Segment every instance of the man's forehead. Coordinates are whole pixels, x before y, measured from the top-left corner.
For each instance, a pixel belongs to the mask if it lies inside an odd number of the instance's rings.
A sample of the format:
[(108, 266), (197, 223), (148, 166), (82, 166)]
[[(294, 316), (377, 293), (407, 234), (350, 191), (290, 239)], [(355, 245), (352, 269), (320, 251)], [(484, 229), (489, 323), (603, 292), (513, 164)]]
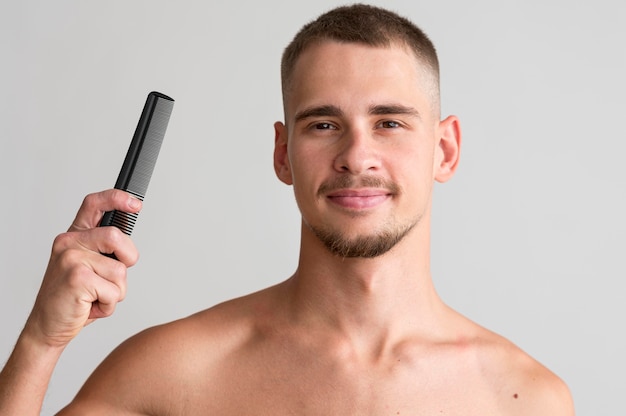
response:
[[(285, 96), (285, 109), (291, 116), (303, 106), (331, 104), (338, 104), (325, 99), (325, 97), (339, 97), (342, 92), (344, 97), (352, 95), (356, 97), (367, 95), (380, 102), (368, 102), (369, 106), (381, 103), (396, 102), (396, 98), (408, 95), (415, 86), (415, 94), (426, 95), (424, 85), (431, 83), (422, 79), (429, 77), (413, 52), (405, 44), (395, 43), (385, 46), (372, 46), (364, 44), (325, 40), (307, 46), (298, 59), (291, 78), (288, 92)], [(314, 103), (306, 102), (312, 99), (322, 100)]]
[(380, 56), (388, 60), (400, 57), (409, 57), (413, 59), (418, 66), (425, 65), (414, 52), (406, 43), (398, 41), (391, 42), (386, 45), (370, 45), (365, 43), (341, 41), (330, 39), (320, 39), (312, 41), (304, 48), (295, 62), (294, 70), (301, 66), (303, 61), (311, 65), (310, 56), (320, 53), (328, 54), (334, 51), (340, 55), (348, 53), (360, 52), (364, 54), (371, 52), (376, 53)]

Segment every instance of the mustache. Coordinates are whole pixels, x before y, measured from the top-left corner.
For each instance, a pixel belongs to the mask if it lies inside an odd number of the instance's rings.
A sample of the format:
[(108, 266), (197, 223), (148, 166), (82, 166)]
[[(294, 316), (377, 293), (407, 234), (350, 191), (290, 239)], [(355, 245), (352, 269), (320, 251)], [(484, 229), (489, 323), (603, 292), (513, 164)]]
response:
[(319, 197), (335, 191), (349, 188), (353, 189), (362, 188), (379, 188), (388, 190), (393, 195), (400, 193), (401, 187), (392, 181), (387, 179), (375, 176), (365, 176), (357, 177), (349, 175), (342, 175), (331, 179), (322, 183), (319, 188), (317, 194)]

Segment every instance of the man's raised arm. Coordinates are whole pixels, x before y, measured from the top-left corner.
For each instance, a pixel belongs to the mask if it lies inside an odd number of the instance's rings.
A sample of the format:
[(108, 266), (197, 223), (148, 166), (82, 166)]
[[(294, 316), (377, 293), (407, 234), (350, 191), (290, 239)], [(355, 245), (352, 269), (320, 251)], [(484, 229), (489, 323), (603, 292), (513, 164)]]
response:
[[(63, 350), (82, 328), (96, 319), (109, 316), (113, 313), (117, 303), (124, 299), (126, 290), (126, 272), (138, 259), (138, 253), (130, 238), (114, 227), (97, 227), (104, 212), (114, 209), (133, 213), (140, 211), (141, 201), (120, 190), (110, 190), (87, 195), (68, 232), (58, 235), (54, 242), (48, 266), (33, 309), (10, 357), (0, 375), (0, 414), (4, 416), (14, 415), (18, 416), (39, 415), (47, 388), (54, 369)], [(114, 253), (117, 260), (105, 256), (100, 253)]]

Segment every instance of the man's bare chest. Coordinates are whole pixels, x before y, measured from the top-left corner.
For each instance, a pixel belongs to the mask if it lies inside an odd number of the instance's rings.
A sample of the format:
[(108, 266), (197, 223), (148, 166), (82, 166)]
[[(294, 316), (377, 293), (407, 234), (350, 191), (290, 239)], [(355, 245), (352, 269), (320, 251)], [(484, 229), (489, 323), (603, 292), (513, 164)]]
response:
[(363, 371), (359, 369), (348, 369), (338, 366), (314, 364), (308, 362), (284, 367), (266, 361), (261, 367), (232, 369), (220, 377), (219, 384), (209, 388), (210, 394), (200, 392), (188, 401), (187, 414), (254, 415), (416, 415), (472, 415), (505, 414), (500, 407), (501, 400), (491, 387), (473, 373), (462, 370), (441, 369), (439, 373), (432, 372), (419, 374), (411, 367), (398, 366), (381, 370)]

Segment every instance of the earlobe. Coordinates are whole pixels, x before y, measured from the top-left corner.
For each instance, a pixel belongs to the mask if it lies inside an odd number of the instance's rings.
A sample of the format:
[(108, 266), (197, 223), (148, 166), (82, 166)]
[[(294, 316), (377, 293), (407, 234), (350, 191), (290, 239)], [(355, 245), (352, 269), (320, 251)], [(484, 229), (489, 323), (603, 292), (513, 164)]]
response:
[(289, 163), (287, 147), (288, 141), (288, 135), (286, 126), (282, 122), (277, 122), (274, 124), (275, 134), (274, 161), (274, 169), (277, 176), (282, 182), (288, 185), (292, 185), (293, 182)]
[(461, 135), (460, 122), (456, 116), (450, 116), (439, 123), (439, 141), (435, 159), (435, 179), (439, 182), (445, 182), (451, 178), (457, 169), (459, 160), (461, 143)]

